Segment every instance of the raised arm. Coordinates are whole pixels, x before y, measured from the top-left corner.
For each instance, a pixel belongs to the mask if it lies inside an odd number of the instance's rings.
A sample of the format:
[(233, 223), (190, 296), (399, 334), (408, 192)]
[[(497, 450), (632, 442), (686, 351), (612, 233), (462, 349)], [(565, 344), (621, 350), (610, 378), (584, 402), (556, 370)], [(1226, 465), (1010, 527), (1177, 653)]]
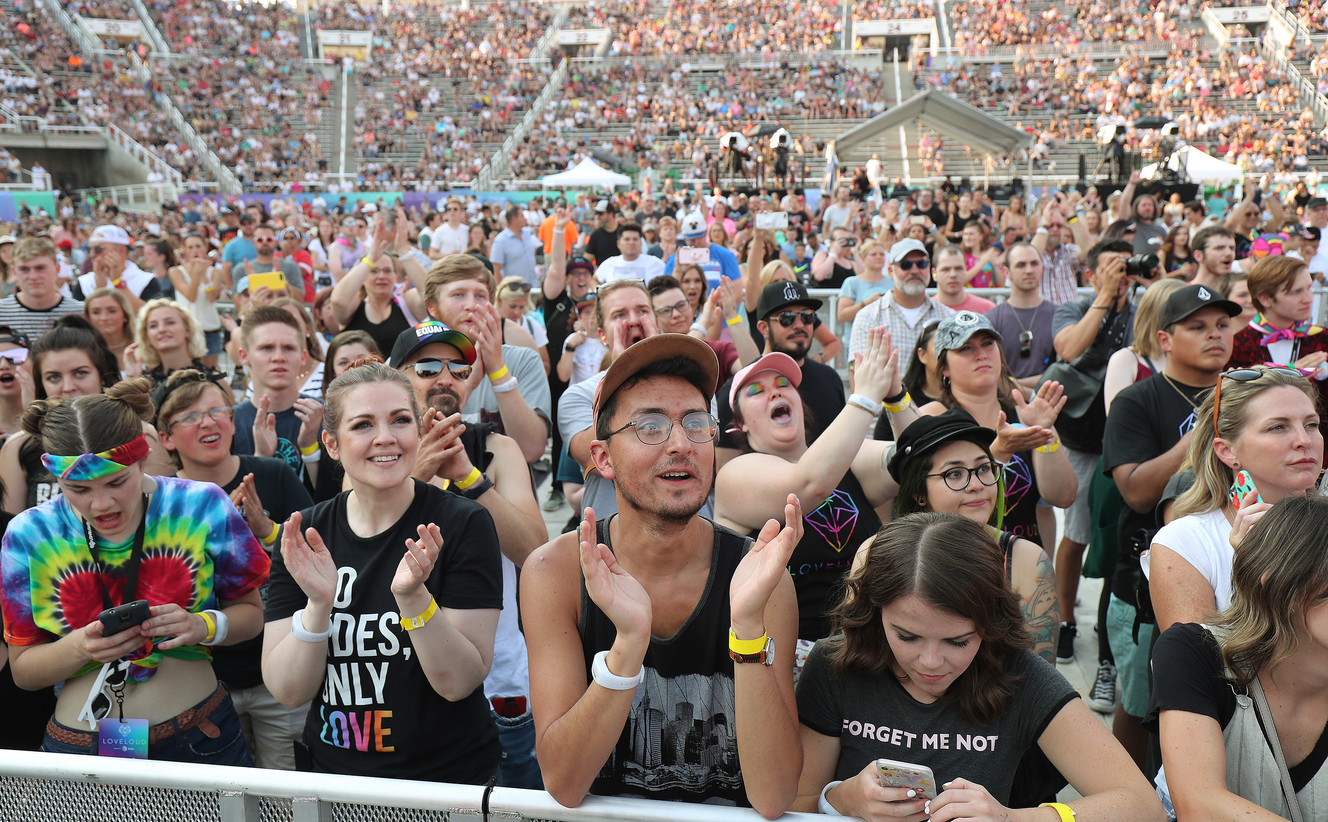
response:
[(570, 219), (570, 209), (565, 206), (555, 208), (555, 221), (553, 227), (551, 261), (546, 272), (542, 287), (545, 298), (550, 301), (556, 300), (566, 288), (566, 232)]

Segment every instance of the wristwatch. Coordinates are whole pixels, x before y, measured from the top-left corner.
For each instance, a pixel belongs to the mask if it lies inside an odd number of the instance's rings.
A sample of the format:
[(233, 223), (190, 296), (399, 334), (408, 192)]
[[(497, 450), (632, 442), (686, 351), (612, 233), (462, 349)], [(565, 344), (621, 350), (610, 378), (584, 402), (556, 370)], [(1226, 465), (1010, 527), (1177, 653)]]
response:
[(736, 664), (751, 663), (759, 663), (770, 667), (774, 660), (774, 639), (768, 635), (764, 637), (764, 643), (758, 646), (759, 650), (747, 652), (739, 652), (739, 647), (743, 651), (748, 651), (743, 645), (755, 645), (762, 640), (751, 640), (747, 641), (739, 640), (730, 631), (730, 639), (729, 656)]

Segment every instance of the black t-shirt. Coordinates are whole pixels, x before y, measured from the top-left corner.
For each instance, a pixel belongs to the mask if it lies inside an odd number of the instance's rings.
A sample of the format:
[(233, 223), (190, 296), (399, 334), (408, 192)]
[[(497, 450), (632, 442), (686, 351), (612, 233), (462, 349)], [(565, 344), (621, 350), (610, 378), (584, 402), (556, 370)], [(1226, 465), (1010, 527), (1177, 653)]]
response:
[[(389, 586), (405, 550), (405, 540), (417, 538), (417, 525), (435, 522), (442, 530), (443, 548), (426, 585), (441, 609), (500, 609), (502, 604), (499, 544), (491, 516), (481, 505), (415, 480), (415, 499), (400, 520), (385, 532), (368, 537), (358, 537), (347, 522), (347, 492), (303, 512), (304, 523), (321, 533), (338, 568), (338, 587), (332, 615), (333, 635), (328, 645), (326, 680), (309, 713), (304, 738), (310, 749), (314, 771), (483, 785), (495, 771), (501, 754), (482, 685), (461, 700), (449, 701), (433, 690), (413, 652), (411, 635), (399, 628), (400, 617)], [(308, 600), (286, 569), (279, 553), (274, 556), (265, 620), (287, 619)]]
[(609, 231), (603, 228), (597, 228), (590, 236), (587, 242), (586, 250), (598, 266), (606, 260), (620, 254), (617, 235), (616, 231)]
[(937, 230), (944, 230), (947, 220), (947, 216), (945, 212), (937, 203), (933, 202), (933, 206), (929, 209), (925, 210), (918, 208), (912, 214), (919, 214), (928, 217), (932, 222)]
[[(1197, 415), (1196, 408), (1212, 388), (1188, 386), (1178, 382), (1171, 384), (1163, 374), (1156, 374), (1121, 390), (1114, 400), (1107, 419), (1103, 441), (1103, 471), (1110, 477), (1113, 469), (1121, 465), (1147, 462), (1168, 451), (1194, 426)], [(1125, 504), (1120, 515), (1119, 527), (1120, 551), (1117, 568), (1112, 580), (1112, 593), (1127, 602), (1133, 602), (1135, 588), (1141, 571), (1138, 560), (1129, 549), (1129, 542), (1140, 529), (1156, 529), (1158, 525), (1154, 509), (1139, 513)]]
[[(286, 463), (274, 458), (241, 455), (239, 469), (234, 477), (221, 488), (228, 494), (232, 493), (249, 473), (254, 474), (254, 485), (266, 515), (280, 526), (295, 512), (314, 505), (309, 493)], [(262, 632), (258, 636), (234, 645), (213, 647), (212, 651), (214, 671), (232, 690), (252, 688), (262, 684), (261, 664)], [(269, 585), (265, 584), (259, 589), (265, 599)], [(279, 543), (264, 547), (271, 553), (273, 548), (279, 548)]]
[(400, 334), (412, 326), (395, 298), (390, 305), (388, 317), (379, 323), (370, 322), (366, 312), (366, 304), (363, 299), (342, 330), (359, 330), (368, 333), (373, 339), (381, 352), (390, 352)]
[(548, 343), (546, 347), (550, 364), (550, 385), (560, 382), (557, 377), (556, 368), (563, 351), (563, 344), (573, 331), (573, 326), (577, 318), (576, 306), (565, 288), (555, 299), (551, 300), (541, 294), (540, 306), (544, 317)]
[[(1153, 691), (1144, 724), (1156, 733), (1159, 714), (1164, 710), (1175, 710), (1211, 717), (1225, 730), (1237, 710), (1236, 687), (1225, 678), (1223, 661), (1217, 641), (1202, 625), (1177, 622), (1159, 637), (1153, 649)], [(1317, 775), (1328, 759), (1328, 728), (1324, 728), (1308, 756), (1299, 763), (1287, 763), (1294, 790), (1300, 791)]]
[[(810, 359), (804, 359), (802, 366), (802, 380), (797, 391), (804, 402), (804, 412), (809, 444), (814, 441), (843, 409), (846, 403), (843, 382), (836, 371), (831, 367)], [(729, 395), (732, 383), (731, 377), (716, 394), (719, 428), (717, 447), (737, 448), (732, 435), (726, 432), (733, 424), (733, 413), (729, 403)]]

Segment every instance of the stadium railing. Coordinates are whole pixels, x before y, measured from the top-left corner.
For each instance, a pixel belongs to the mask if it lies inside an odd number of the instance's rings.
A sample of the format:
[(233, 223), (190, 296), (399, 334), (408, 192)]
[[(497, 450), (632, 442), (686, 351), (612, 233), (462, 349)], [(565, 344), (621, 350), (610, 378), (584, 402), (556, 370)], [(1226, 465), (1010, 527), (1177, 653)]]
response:
[[(681, 816), (691, 822), (762, 822), (759, 814), (749, 809), (622, 798), (588, 797), (578, 808), (566, 808), (541, 791), (283, 771), (43, 753), (0, 751), (0, 818), (30, 822), (130, 822), (146, 819), (168, 819), (174, 822), (242, 822), (355, 820), (359, 822), (459, 822), (473, 817), (477, 822), (676, 822)], [(813, 822), (818, 818), (807, 813), (784, 816), (790, 822)]]

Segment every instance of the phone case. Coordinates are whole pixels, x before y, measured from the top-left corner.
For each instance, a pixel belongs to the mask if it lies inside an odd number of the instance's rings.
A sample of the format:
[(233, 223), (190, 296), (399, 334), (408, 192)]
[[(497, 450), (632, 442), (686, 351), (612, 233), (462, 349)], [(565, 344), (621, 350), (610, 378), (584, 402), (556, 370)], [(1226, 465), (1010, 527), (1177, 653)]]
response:
[[(1249, 474), (1245, 470), (1241, 470), (1236, 473), (1233, 484), (1230, 490), (1230, 500), (1234, 508), (1238, 510), (1242, 503), (1243, 498), (1252, 491), (1257, 490)], [(1262, 501), (1260, 497), (1256, 497), (1256, 501)]]
[(930, 767), (886, 759), (877, 759), (878, 778), (883, 786), (894, 788), (910, 788), (918, 792), (919, 798), (934, 799), (937, 794), (935, 777)]

